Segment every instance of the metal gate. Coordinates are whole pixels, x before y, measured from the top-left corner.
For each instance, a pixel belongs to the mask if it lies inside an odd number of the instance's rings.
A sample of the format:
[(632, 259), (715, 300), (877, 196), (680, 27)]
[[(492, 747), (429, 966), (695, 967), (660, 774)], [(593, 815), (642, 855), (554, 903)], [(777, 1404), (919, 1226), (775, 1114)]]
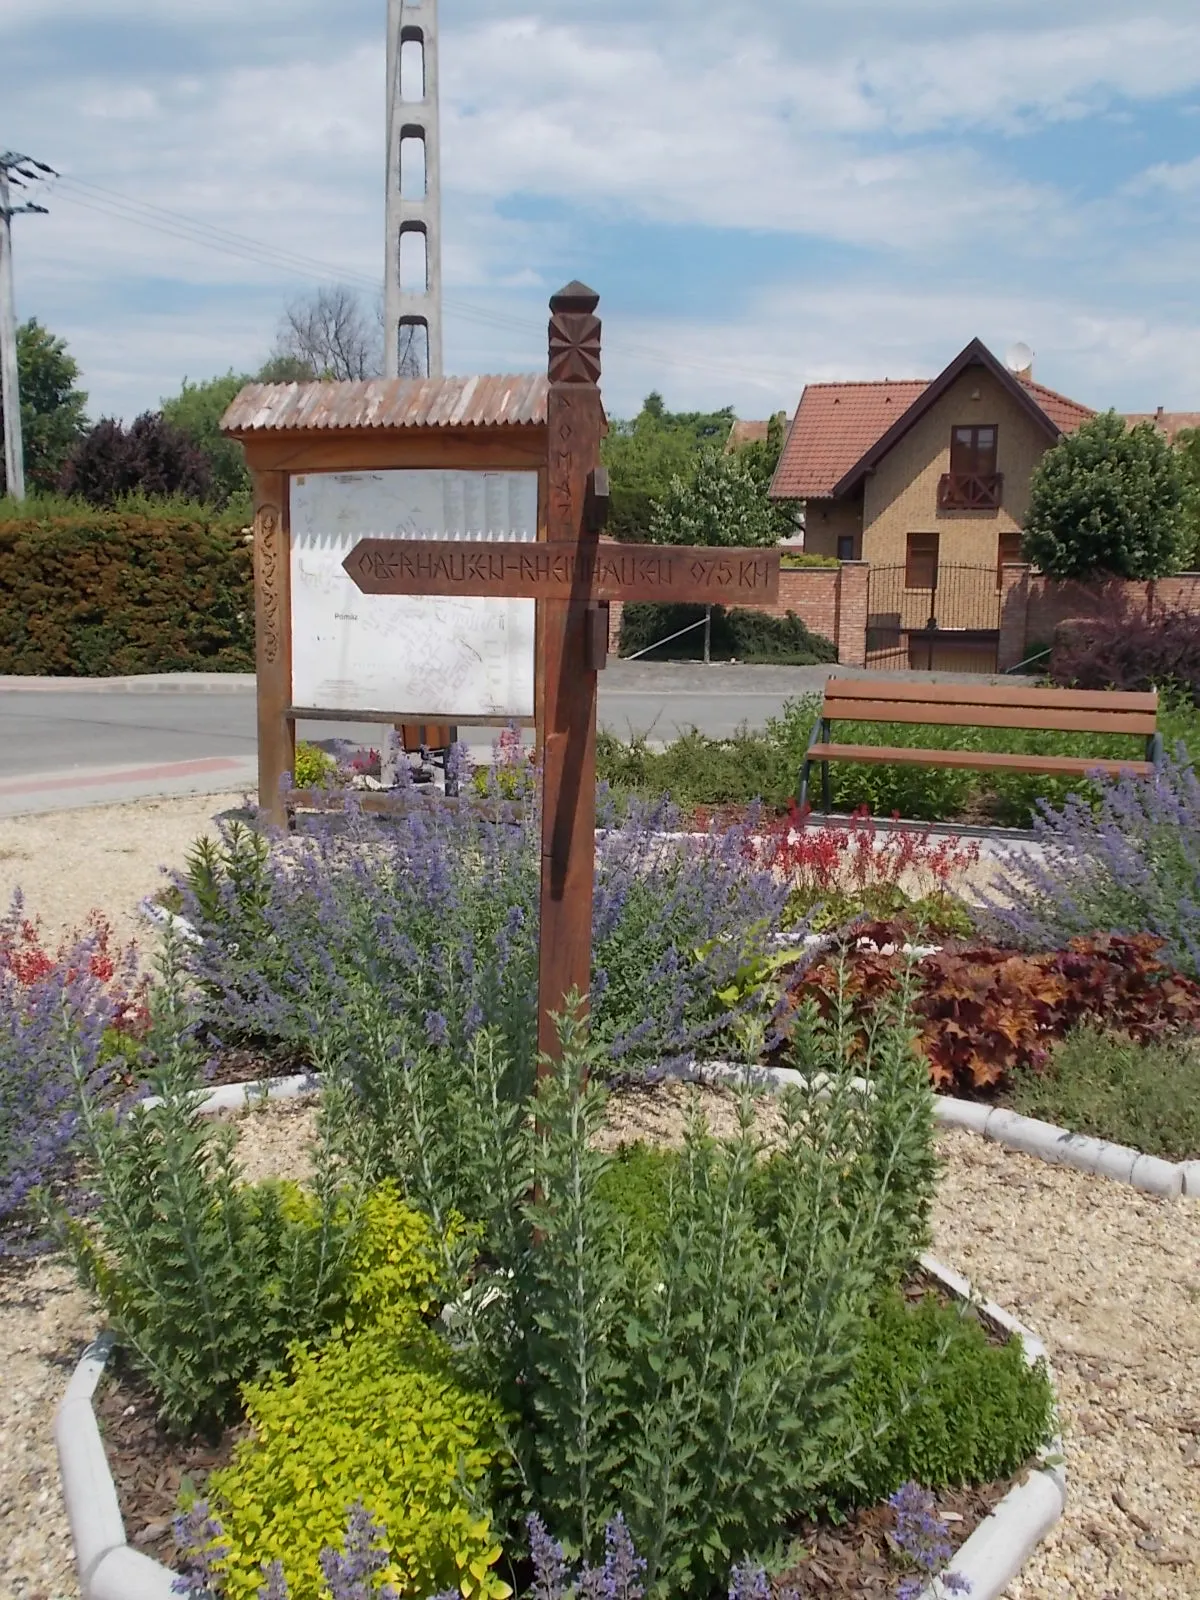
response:
[(925, 577), (902, 566), (871, 566), (868, 580), (867, 665), (880, 670), (923, 670), (996, 673), (1001, 603), (996, 568), (978, 565), (938, 564), (931, 573), (932, 584), (909, 586), (910, 576)]

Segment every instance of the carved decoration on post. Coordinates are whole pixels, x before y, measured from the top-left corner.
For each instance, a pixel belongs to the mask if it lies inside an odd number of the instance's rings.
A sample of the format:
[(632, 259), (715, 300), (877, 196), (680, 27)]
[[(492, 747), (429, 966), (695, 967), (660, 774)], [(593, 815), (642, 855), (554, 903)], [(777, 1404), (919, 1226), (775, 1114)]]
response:
[(272, 667), (278, 662), (282, 646), (282, 613), (281, 566), (286, 557), (280, 536), (281, 520), (279, 509), (275, 505), (263, 504), (256, 511), (255, 550), (259, 568), (258, 589), (260, 600), (260, 636), (263, 661)]

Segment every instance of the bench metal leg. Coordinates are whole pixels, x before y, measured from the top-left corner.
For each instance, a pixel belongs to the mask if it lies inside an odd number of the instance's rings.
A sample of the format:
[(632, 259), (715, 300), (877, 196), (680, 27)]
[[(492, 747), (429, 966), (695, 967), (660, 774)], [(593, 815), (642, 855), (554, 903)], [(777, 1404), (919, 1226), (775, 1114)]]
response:
[(1164, 754), (1163, 737), (1161, 732), (1156, 732), (1151, 738), (1148, 743), (1147, 759), (1152, 762), (1155, 767), (1160, 767), (1163, 762)]
[(809, 782), (812, 763), (810, 752), (822, 737), (826, 724), (822, 718), (818, 718), (811, 731), (801, 769), (796, 800), (797, 808), (802, 811), (807, 803)]

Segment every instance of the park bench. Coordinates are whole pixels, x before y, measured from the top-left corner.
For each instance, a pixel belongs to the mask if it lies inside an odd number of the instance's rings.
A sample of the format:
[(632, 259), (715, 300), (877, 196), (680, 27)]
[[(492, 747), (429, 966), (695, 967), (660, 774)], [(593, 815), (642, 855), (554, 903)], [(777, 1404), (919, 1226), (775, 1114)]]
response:
[[(978, 686), (832, 677), (828, 682), (821, 712), (812, 732), (801, 771), (797, 800), (801, 810), (807, 805), (810, 774), (815, 763), (822, 768), (822, 797), (825, 813), (830, 811), (829, 762), (836, 761), (868, 763), (909, 763), (935, 767), (1009, 771), (1081, 778), (1093, 772), (1149, 774), (1162, 762), (1162, 738), (1157, 728), (1158, 693), (1094, 691), (986, 684)], [(834, 743), (833, 724), (847, 721), (1057, 731), (1103, 735), (1121, 734), (1145, 738), (1145, 759), (1108, 759), (1028, 753)]]

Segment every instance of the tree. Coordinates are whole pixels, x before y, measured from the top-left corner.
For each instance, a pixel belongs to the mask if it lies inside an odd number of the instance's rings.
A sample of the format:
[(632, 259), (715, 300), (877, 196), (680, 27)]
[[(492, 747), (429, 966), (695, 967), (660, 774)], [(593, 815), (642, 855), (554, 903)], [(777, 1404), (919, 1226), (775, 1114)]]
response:
[(382, 370), (382, 331), (378, 319), (366, 309), (359, 294), (353, 288), (339, 285), (324, 287), (287, 305), (280, 323), (273, 360), (283, 358), (302, 365), (312, 376), (337, 380), (355, 380), (378, 376)]
[[(63, 340), (56, 338), (33, 318), (17, 330), (17, 354), (25, 473), (27, 488), (46, 491), (53, 489), (72, 446), (87, 427), (85, 411), (88, 396), (75, 386), (80, 373)], [(4, 485), (3, 462), (0, 458), (0, 485)]]
[(687, 545), (730, 546), (774, 546), (779, 538), (774, 509), (768, 500), (763, 485), (738, 452), (730, 454), (710, 445), (701, 451), (689, 476), (676, 475), (655, 505), (651, 521), (651, 536), (656, 542)]
[(1185, 481), (1185, 530), (1183, 546), (1183, 559), (1188, 569), (1194, 571), (1200, 569), (1200, 428), (1181, 431), (1176, 440), (1176, 452)]
[(262, 383), (302, 383), (317, 380), (318, 373), (311, 363), (295, 355), (276, 353), (267, 360), (257, 374), (255, 381)]
[(119, 421), (103, 419), (77, 442), (64, 467), (59, 485), (65, 493), (78, 495), (96, 506), (111, 506), (127, 495), (138, 493), (157, 498), (177, 495), (202, 501), (210, 498), (212, 487), (207, 461), (188, 436), (158, 413), (144, 413), (127, 431)]
[(665, 494), (674, 476), (691, 474), (697, 453), (705, 444), (724, 444), (733, 420), (732, 407), (713, 413), (668, 413), (661, 395), (655, 392), (648, 395), (638, 416), (628, 421), (612, 420), (602, 448), (603, 459), (610, 472), (610, 510), (608, 530), (616, 539), (643, 540), (648, 538), (655, 501)]
[(215, 499), (223, 504), (250, 491), (250, 478), (241, 444), (222, 435), (219, 428), (220, 419), (245, 384), (254, 380), (231, 371), (226, 375), (195, 384), (185, 378), (179, 395), (163, 400), (161, 409), (163, 417), (186, 436), (205, 457)]
[(1186, 484), (1177, 455), (1149, 422), (1130, 428), (1114, 410), (1093, 418), (1045, 452), (1031, 479), (1031, 497), (1022, 546), (1024, 557), (1052, 578), (1081, 580), (1105, 578), (1148, 579), (1178, 570), (1184, 548)]

